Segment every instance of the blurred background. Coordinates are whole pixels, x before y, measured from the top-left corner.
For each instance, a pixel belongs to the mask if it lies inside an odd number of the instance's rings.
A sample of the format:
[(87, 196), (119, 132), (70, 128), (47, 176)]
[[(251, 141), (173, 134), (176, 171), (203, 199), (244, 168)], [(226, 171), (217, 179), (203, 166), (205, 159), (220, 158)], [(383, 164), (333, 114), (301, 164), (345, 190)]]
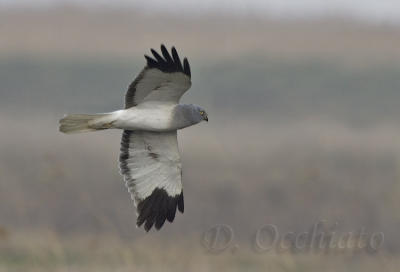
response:
[[(220, 268), (235, 271), (375, 271), (398, 271), (400, 252), (400, 213), (400, 88), (400, 2), (393, 0), (378, 0), (218, 1), (145, 1), (1, 0), (0, 8), (0, 271), (178, 271), (213, 271)], [(188, 56), (192, 70), (192, 87), (181, 102), (199, 104), (207, 110), (210, 122), (180, 131), (179, 138), (184, 170), (185, 214), (178, 214), (173, 224), (166, 224), (161, 231), (147, 233), (135, 227), (136, 216), (132, 201), (118, 172), (118, 160), (121, 131), (113, 131), (67, 136), (58, 132), (58, 120), (66, 113), (91, 113), (113, 111), (122, 107), (126, 88), (146, 63), (143, 56), (161, 44), (176, 46), (181, 56)], [(252, 238), (257, 229), (267, 224), (275, 224), (281, 232), (303, 232), (322, 219), (330, 226), (336, 224), (339, 232), (354, 232), (364, 227), (367, 232), (384, 232), (385, 242), (376, 254), (349, 251), (326, 254), (296, 254), (289, 252), (258, 254), (251, 250)], [(217, 255), (211, 254), (202, 245), (203, 233), (216, 224), (227, 224), (234, 229), (236, 248)]]

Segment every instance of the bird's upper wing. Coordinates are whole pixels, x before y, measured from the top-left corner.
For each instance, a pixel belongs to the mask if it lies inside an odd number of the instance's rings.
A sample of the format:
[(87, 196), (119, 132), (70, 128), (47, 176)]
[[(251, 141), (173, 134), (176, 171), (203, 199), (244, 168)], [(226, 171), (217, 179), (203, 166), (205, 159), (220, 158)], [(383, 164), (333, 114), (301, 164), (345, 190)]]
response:
[(182, 64), (175, 48), (172, 47), (171, 56), (165, 46), (161, 45), (162, 56), (153, 49), (151, 49), (154, 59), (146, 55), (147, 65), (130, 85), (125, 97), (125, 108), (129, 108), (137, 105), (145, 101), (157, 101), (178, 103), (180, 98), (191, 86), (191, 75), (189, 63), (185, 57)]
[(183, 213), (184, 207), (181, 177), (181, 165), (178, 147), (176, 131), (159, 133), (143, 131), (132, 131), (124, 130), (121, 143), (120, 166), (120, 171), (123, 176), (136, 207), (138, 216), (136, 225), (141, 226), (144, 222), (144, 227), (146, 231), (150, 230), (154, 223), (156, 229), (160, 229), (164, 223), (166, 219), (171, 223), (175, 218), (176, 208)]

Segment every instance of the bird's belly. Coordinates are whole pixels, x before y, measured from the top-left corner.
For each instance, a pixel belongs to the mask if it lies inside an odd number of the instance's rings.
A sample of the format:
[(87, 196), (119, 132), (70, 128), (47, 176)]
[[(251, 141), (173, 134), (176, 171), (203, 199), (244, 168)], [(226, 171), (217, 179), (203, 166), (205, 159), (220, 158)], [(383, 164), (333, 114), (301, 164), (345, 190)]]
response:
[(174, 130), (178, 129), (173, 126), (172, 118), (172, 114), (170, 111), (163, 109), (129, 109), (121, 111), (117, 119), (114, 123), (114, 127), (122, 129), (133, 130), (157, 131), (161, 132)]
[(124, 122), (121, 128), (125, 129), (134, 130), (156, 131), (169, 131), (175, 129), (169, 125), (169, 124), (164, 121), (166, 120), (156, 119), (148, 119), (142, 122), (137, 120), (128, 120)]

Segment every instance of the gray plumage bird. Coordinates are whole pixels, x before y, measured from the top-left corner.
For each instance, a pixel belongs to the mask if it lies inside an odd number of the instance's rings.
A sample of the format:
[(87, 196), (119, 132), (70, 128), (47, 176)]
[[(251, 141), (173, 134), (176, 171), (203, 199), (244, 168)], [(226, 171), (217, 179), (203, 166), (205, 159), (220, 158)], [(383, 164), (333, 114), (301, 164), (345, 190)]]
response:
[(153, 57), (145, 56), (147, 64), (138, 76), (130, 85), (125, 97), (125, 109), (107, 113), (89, 115), (85, 114), (74, 114), (65, 116), (60, 122), (60, 131), (68, 134), (110, 129), (122, 129), (121, 152), (119, 160), (121, 173), (135, 205), (137, 213), (137, 226), (139, 227), (144, 224), (144, 230), (149, 231), (154, 225), (157, 230), (161, 228), (167, 219), (170, 223), (175, 219), (176, 209), (183, 213), (184, 205), (181, 176), (182, 176), (181, 165), (177, 139), (177, 130), (208, 120), (207, 112), (199, 106), (179, 104), (180, 98), (191, 87), (191, 73), (188, 61), (185, 57), (182, 63), (175, 48), (173, 46), (170, 54), (164, 45), (161, 45), (161, 55), (151, 48)]

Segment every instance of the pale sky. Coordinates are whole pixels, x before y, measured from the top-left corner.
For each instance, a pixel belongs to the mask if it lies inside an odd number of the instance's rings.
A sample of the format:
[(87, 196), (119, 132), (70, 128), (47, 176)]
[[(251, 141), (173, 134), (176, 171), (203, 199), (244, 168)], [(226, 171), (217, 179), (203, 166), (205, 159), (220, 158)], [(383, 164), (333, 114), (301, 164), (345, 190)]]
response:
[(211, 12), (216, 13), (231, 13), (245, 15), (251, 14), (268, 15), (273, 17), (294, 18), (306, 18), (330, 16), (343, 16), (375, 23), (400, 23), (400, 0), (199, 0), (149, 0), (145, 1), (127, 0), (0, 0), (0, 7), (21, 6), (43, 6), (65, 4), (82, 5), (90, 8), (102, 6), (113, 6), (118, 7), (131, 6), (141, 9), (146, 12), (161, 12), (199, 14)]

